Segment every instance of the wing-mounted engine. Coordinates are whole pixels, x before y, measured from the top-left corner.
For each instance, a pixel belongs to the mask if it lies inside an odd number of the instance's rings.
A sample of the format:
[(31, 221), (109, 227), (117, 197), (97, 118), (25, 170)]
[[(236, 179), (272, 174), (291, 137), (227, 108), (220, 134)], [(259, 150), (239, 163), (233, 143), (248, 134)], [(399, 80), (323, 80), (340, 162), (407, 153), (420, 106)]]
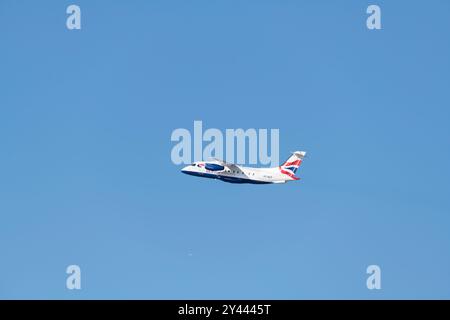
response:
[(223, 165), (212, 163), (205, 163), (205, 169), (211, 171), (223, 171), (225, 169)]

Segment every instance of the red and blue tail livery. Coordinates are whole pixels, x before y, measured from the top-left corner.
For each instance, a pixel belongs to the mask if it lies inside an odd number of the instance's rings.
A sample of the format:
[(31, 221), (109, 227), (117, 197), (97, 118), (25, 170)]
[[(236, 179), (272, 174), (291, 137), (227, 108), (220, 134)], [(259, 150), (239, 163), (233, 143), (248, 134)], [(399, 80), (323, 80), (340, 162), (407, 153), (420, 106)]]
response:
[(282, 164), (279, 168), (280, 172), (285, 175), (288, 176), (294, 180), (299, 180), (299, 178), (295, 176), (297, 170), (301, 164), (306, 154), (306, 152), (302, 151), (295, 151), (288, 160), (286, 160), (284, 164)]

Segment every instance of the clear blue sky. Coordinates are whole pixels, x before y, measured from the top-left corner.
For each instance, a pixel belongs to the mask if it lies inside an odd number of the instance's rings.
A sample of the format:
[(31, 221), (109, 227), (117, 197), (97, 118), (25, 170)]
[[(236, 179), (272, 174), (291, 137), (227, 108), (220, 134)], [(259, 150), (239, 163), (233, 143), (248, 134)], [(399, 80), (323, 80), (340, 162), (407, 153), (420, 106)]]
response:
[[(107, 1), (26, 1), (0, 0), (0, 298), (263, 298), (272, 299), (335, 298), (450, 298), (450, 92), (450, 3), (446, 1)], [(280, 128), (280, 159), (293, 150), (304, 149), (310, 154), (298, 172), (302, 180), (284, 185), (235, 185), (183, 175), (170, 159), (170, 133), (176, 128), (192, 128), (194, 120), (202, 120), (206, 128)], [(382, 31), (369, 31), (366, 27), (366, 7), (374, 2), (382, 8)], [(366, 288), (366, 266), (377, 263), (382, 268), (382, 290), (373, 292)], [(82, 268), (82, 291), (69, 291), (65, 287), (67, 265), (76, 264)], [(82, 9), (82, 31), (69, 31), (66, 27), (66, 7), (74, 2)]]

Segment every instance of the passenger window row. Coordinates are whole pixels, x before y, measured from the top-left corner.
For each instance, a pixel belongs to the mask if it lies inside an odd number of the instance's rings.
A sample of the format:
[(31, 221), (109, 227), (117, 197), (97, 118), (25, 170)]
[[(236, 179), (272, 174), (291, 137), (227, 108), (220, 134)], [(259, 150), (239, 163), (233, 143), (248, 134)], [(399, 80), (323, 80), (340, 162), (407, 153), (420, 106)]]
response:
[(242, 171), (234, 170), (226, 170), (227, 173), (242, 174), (252, 175), (254, 176), (255, 174), (251, 172), (246, 173)]

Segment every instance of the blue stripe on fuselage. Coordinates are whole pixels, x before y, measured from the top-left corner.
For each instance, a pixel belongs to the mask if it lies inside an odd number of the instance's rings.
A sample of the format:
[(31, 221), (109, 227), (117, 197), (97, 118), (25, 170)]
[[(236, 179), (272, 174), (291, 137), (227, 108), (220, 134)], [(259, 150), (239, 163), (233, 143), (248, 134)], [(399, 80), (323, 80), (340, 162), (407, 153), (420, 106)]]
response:
[(183, 173), (190, 175), (208, 178), (214, 179), (218, 179), (229, 183), (240, 183), (261, 184), (270, 184), (273, 182), (268, 182), (252, 180), (250, 179), (242, 178), (231, 176), (222, 176), (214, 174), (195, 172), (183, 171)]

